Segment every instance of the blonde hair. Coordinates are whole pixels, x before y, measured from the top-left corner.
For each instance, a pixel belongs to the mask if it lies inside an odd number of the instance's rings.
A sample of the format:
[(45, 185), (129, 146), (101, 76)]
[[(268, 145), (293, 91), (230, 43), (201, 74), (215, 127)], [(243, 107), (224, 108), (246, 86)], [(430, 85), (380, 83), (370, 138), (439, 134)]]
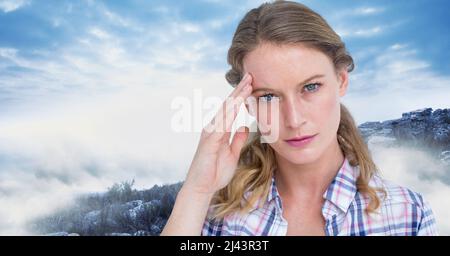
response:
[[(301, 44), (319, 50), (328, 56), (333, 62), (336, 70), (345, 67), (349, 73), (354, 69), (353, 59), (347, 51), (344, 44), (339, 37), (321, 16), (302, 4), (288, 1), (278, 1), (271, 3), (265, 3), (260, 6), (249, 11), (240, 22), (237, 28), (228, 52), (228, 62), (232, 67), (226, 74), (226, 79), (232, 86), (236, 86), (243, 77), (243, 57), (262, 43), (271, 43), (276, 45), (295, 44)], [(268, 196), (272, 175), (276, 165), (274, 150), (266, 143), (259, 142), (261, 134), (258, 129), (256, 133), (252, 133), (241, 151), (236, 173), (228, 185), (215, 193), (212, 202), (214, 210), (213, 218), (222, 218), (226, 215), (237, 211), (241, 213), (246, 212), (252, 208), (258, 200)], [(351, 166), (359, 165), (360, 173), (356, 183), (358, 191), (368, 196), (370, 202), (365, 212), (370, 213), (376, 210), (380, 205), (380, 200), (375, 189), (369, 186), (369, 182), (373, 175), (377, 172), (377, 168), (371, 157), (368, 147), (363, 140), (355, 123), (350, 113), (342, 103), (340, 109), (341, 116), (337, 134), (338, 143)], [(246, 191), (251, 191), (250, 197), (243, 201)]]

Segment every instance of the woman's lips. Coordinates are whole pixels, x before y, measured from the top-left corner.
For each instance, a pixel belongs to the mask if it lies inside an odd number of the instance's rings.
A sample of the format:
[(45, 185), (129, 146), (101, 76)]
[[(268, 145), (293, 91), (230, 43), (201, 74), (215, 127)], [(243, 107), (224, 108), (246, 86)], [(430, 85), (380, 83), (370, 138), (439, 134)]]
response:
[(286, 140), (286, 141), (290, 146), (297, 147), (302, 147), (308, 144), (314, 139), (317, 134), (315, 134), (315, 135), (303, 137), (302, 138)]

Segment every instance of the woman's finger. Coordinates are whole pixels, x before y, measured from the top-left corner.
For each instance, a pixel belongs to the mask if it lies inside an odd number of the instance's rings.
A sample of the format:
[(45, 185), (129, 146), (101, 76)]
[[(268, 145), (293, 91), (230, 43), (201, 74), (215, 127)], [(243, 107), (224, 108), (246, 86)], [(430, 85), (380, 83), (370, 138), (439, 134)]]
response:
[(252, 87), (249, 83), (233, 100), (233, 101), (228, 104), (225, 112), (223, 128), (226, 132), (223, 139), (227, 141), (228, 142), (230, 138), (232, 126), (239, 112), (241, 106), (251, 94), (252, 90)]
[(251, 94), (252, 90), (252, 88), (251, 84), (247, 84), (234, 99), (230, 102), (229, 106), (227, 106), (227, 110), (226, 115), (224, 120), (225, 122), (224, 127), (225, 131), (229, 131), (231, 129), (232, 125), (238, 114), (240, 109), (240, 107)]
[(241, 106), (245, 100), (251, 93), (252, 88), (250, 84), (247, 84), (239, 93), (236, 97), (227, 99), (225, 106), (221, 109), (221, 113), (217, 116), (217, 120), (216, 131), (218, 136), (224, 136), (224, 133), (231, 131), (232, 125), (238, 114)]
[(249, 128), (245, 126), (241, 126), (243, 127), (239, 127), (239, 128), (234, 135), (231, 144), (231, 153), (236, 157), (234, 158), (238, 159), (241, 151), (248, 137), (249, 133)]
[(239, 83), (228, 97), (235, 97), (249, 81), (250, 83), (252, 79), (252, 77), (250, 73), (246, 73), (243, 77)]
[(250, 74), (244, 77), (244, 78), (230, 95), (224, 102), (219, 110), (205, 129), (209, 133), (218, 133), (221, 137), (227, 130), (228, 124), (233, 122), (237, 114), (237, 112), (235, 116), (233, 113), (239, 111), (239, 106), (251, 92), (251, 84), (250, 87), (245, 86), (250, 84), (252, 79)]

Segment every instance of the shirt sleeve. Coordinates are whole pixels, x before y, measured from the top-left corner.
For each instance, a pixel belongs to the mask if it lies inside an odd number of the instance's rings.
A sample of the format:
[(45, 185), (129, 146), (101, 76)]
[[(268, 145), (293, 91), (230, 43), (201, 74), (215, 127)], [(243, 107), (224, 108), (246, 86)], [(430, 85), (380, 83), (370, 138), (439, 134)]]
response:
[(421, 210), (422, 211), (421, 218), (417, 235), (420, 236), (435, 236), (439, 235), (438, 233), (436, 221), (432, 210), (430, 204), (426, 201), (424, 201), (423, 206)]

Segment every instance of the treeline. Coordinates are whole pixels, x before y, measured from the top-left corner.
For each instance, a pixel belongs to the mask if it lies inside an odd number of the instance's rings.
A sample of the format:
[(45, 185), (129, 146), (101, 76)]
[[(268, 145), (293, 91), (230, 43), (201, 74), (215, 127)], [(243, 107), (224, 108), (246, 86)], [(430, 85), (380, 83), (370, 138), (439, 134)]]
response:
[(29, 225), (31, 230), (39, 234), (49, 234), (62, 235), (66, 234), (91, 235), (159, 235), (163, 228), (170, 214), (174, 204), (176, 196), (182, 184), (181, 182), (175, 184), (159, 186), (155, 185), (151, 189), (139, 191), (133, 188), (134, 180), (115, 184), (104, 193), (97, 193), (80, 196), (72, 207), (58, 211), (51, 215), (35, 220)]

